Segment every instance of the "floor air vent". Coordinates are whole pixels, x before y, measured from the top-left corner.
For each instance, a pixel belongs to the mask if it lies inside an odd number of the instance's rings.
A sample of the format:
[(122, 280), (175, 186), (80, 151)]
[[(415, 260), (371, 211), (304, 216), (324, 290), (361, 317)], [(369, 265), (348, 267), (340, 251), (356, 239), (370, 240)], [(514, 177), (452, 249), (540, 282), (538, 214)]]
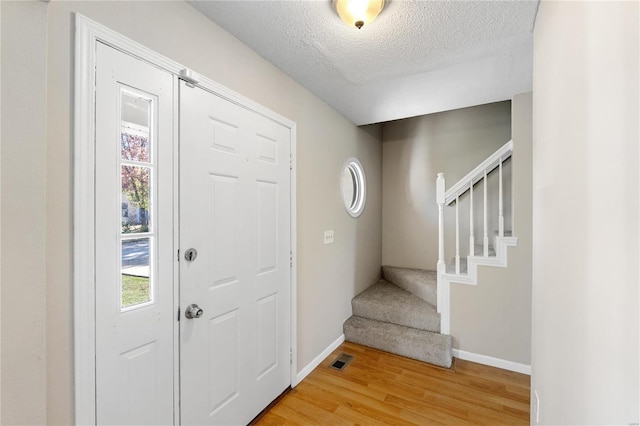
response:
[(344, 370), (349, 363), (353, 360), (353, 356), (348, 354), (342, 353), (337, 357), (337, 358), (330, 366), (335, 369), (340, 371)]

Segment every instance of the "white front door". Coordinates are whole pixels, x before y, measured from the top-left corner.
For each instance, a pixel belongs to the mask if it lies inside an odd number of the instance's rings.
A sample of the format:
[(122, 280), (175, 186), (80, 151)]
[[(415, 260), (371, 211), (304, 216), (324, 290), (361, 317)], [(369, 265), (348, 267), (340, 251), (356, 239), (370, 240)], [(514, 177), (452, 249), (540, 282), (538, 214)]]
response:
[[(95, 154), (95, 361), (96, 420), (98, 424), (172, 424), (179, 417), (182, 424), (246, 424), (290, 385), (291, 311), (291, 241), (290, 128), (200, 88), (192, 88), (181, 82), (172, 74), (99, 42), (96, 49)], [(197, 318), (187, 318), (199, 309), (186, 310), (190, 304), (198, 304), (203, 314)], [(177, 108), (179, 112), (179, 148), (175, 146)], [(191, 247), (198, 252), (189, 260), (184, 256)]]
[[(180, 330), (181, 424), (246, 424), (290, 385), (290, 373), (290, 130), (271, 120), (202, 89), (189, 87), (182, 81), (180, 87)], [(188, 249), (196, 249), (197, 255), (187, 256)]]
[(95, 219), (95, 328), (96, 420), (98, 424), (172, 424), (174, 417), (174, 329), (177, 305), (174, 301), (173, 182), (173, 145), (174, 75), (98, 42), (96, 53)]

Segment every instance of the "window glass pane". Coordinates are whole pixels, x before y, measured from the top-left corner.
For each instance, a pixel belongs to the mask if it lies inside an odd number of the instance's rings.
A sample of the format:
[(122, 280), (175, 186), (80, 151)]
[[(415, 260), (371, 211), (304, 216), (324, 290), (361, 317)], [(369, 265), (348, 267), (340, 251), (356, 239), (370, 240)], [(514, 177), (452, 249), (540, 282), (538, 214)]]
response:
[(151, 105), (151, 101), (123, 92), (121, 98), (121, 112), (122, 116), (121, 131), (121, 158), (127, 160), (142, 162), (150, 162), (150, 149), (149, 132)]
[(121, 278), (121, 307), (125, 308), (150, 301), (152, 292), (150, 269), (151, 238), (143, 238), (132, 240), (122, 240)]
[(356, 195), (355, 180), (352, 172), (348, 166), (343, 171), (341, 181), (343, 200), (347, 208), (352, 208)]
[(351, 175), (352, 185), (352, 194), (353, 192), (350, 208), (352, 209), (356, 206), (358, 194), (358, 179), (355, 171), (352, 166), (349, 166), (348, 169)]
[(359, 161), (355, 158), (350, 158), (343, 167), (341, 178), (341, 187), (344, 204), (347, 211), (353, 217), (359, 217), (364, 208), (366, 199), (366, 181), (363, 168)]
[(121, 197), (121, 203), (122, 233), (126, 234), (131, 233), (149, 232), (151, 226), (150, 207), (150, 168), (146, 167), (137, 166), (121, 165), (121, 188), (122, 192)]

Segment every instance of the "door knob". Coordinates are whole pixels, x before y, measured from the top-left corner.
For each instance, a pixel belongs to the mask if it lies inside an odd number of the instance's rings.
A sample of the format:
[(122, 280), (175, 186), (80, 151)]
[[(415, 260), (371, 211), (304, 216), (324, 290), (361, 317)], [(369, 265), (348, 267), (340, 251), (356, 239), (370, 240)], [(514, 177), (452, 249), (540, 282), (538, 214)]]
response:
[(196, 319), (202, 317), (202, 316), (204, 312), (197, 304), (190, 304), (186, 309), (185, 314), (186, 318), (191, 319)]

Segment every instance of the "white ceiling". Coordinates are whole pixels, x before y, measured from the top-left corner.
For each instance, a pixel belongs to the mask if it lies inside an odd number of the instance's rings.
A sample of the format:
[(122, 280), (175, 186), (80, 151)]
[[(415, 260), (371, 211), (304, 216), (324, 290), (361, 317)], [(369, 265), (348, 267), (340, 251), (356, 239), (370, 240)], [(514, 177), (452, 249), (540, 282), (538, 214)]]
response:
[(388, 0), (378, 19), (359, 30), (345, 25), (333, 10), (330, 0), (264, 1), (216, 1), (188, 1), (196, 8), (356, 124), (360, 125), (386, 121), (510, 99), (514, 94), (530, 91), (532, 86), (533, 27), (539, 1), (426, 1)]

